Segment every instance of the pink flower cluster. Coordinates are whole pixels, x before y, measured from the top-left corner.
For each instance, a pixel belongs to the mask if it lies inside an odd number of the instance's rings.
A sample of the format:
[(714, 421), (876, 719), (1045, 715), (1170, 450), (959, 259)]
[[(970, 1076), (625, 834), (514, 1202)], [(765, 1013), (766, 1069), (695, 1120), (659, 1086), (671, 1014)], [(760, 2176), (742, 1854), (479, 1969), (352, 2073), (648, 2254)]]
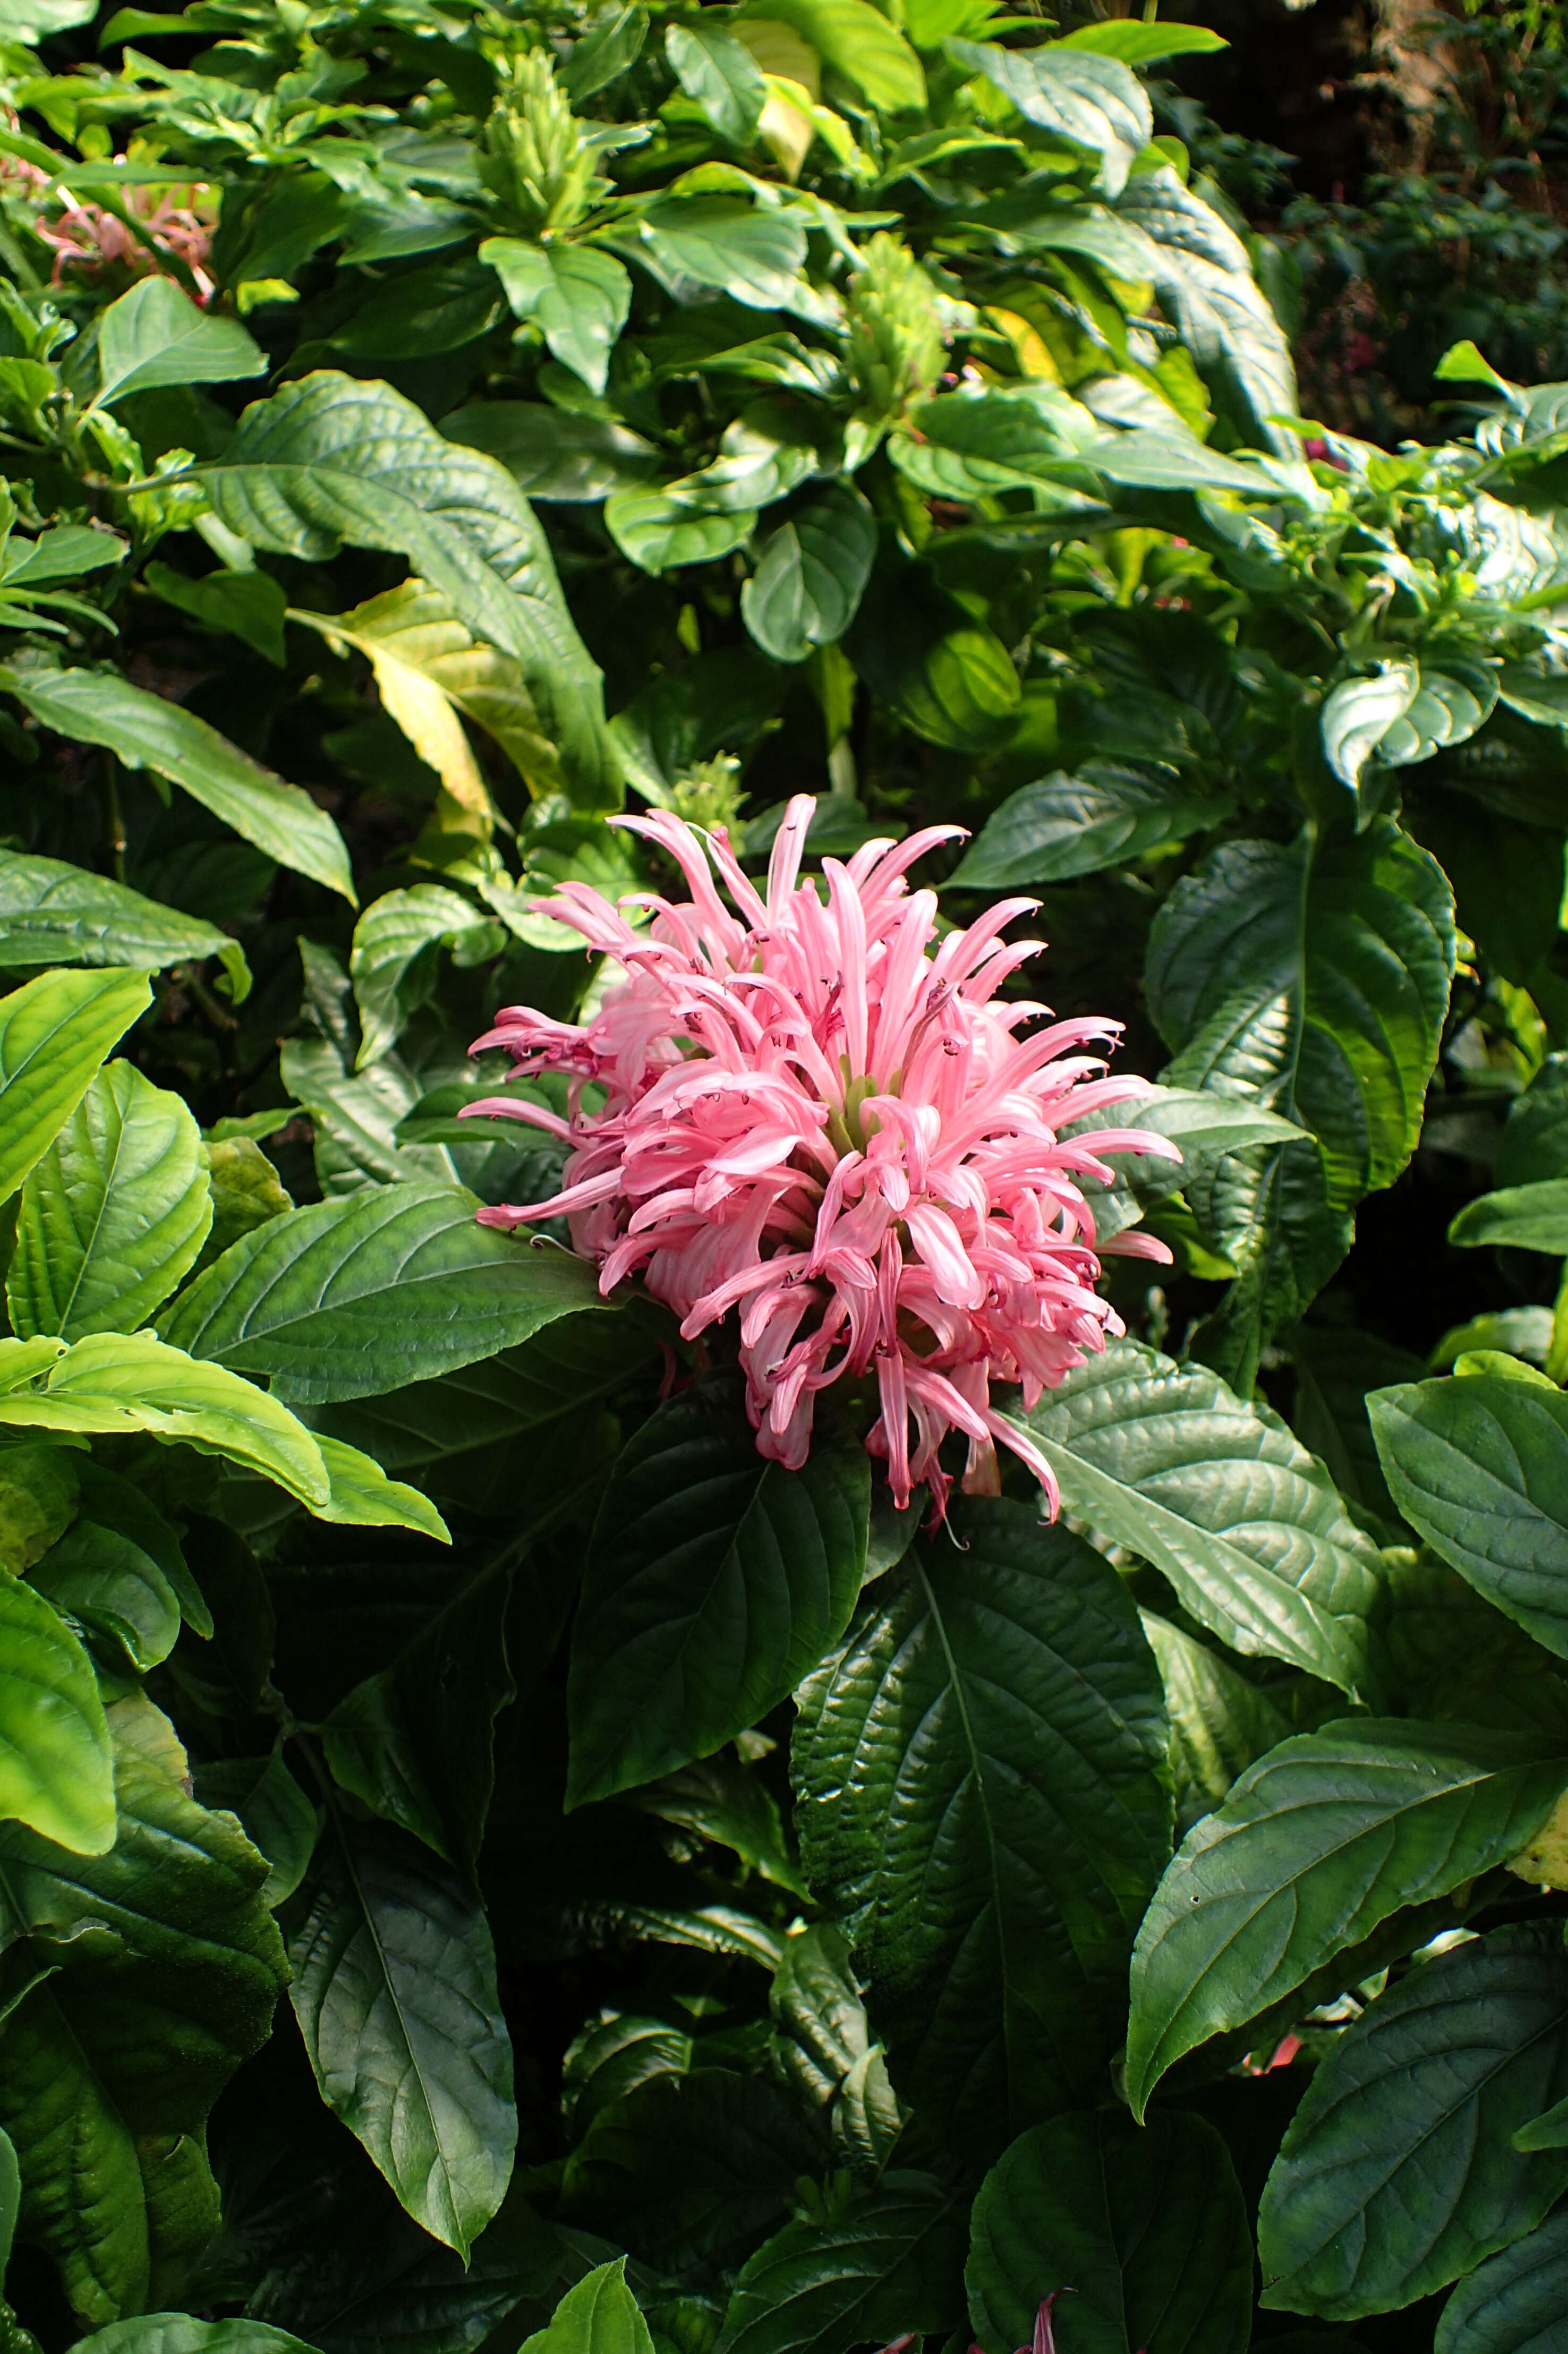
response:
[(150, 246), (118, 217), (92, 202), (83, 202), (53, 181), (46, 171), (23, 158), (8, 156), (0, 161), (0, 180), (21, 185), (53, 210), (38, 209), (32, 226), (56, 256), (50, 282), (61, 284), (68, 266), (75, 266), (92, 277), (115, 265), (139, 276), (159, 271), (159, 253), (175, 256), (188, 267), (200, 301), (205, 306), (215, 290), (209, 268), (212, 228), (197, 209), (210, 193), (204, 183), (175, 190), (134, 185), (126, 189), (125, 204), (153, 242)]
[[(641, 930), (585, 883), (566, 883), (542, 907), (625, 971), (581, 1026), (511, 1007), (474, 1048), (504, 1047), (523, 1074), (569, 1073), (568, 1117), (505, 1095), (470, 1107), (531, 1121), (571, 1145), (563, 1190), (549, 1202), (481, 1211), (484, 1222), (506, 1227), (565, 1213), (577, 1250), (599, 1262), (602, 1293), (638, 1273), (693, 1339), (736, 1310), (748, 1409), (762, 1453), (797, 1469), (807, 1458), (816, 1397), (830, 1385), (874, 1375), (881, 1411), (865, 1443), (885, 1463), (898, 1505), (924, 1480), (941, 1511), (950, 1485), (938, 1453), (950, 1429), (969, 1440), (966, 1489), (995, 1493), (997, 1440), (1025, 1459), (1056, 1508), (1051, 1469), (1025, 1432), (991, 1405), (992, 1382), (1021, 1384), (1026, 1408), (1121, 1325), (1096, 1289), (1095, 1224), (1078, 1181), (1109, 1178), (1107, 1150), (1180, 1157), (1165, 1139), (1131, 1129), (1064, 1140), (1062, 1127), (1146, 1090), (1138, 1078), (1104, 1078), (1104, 1062), (1074, 1050), (1115, 1040), (1119, 1024), (1089, 1018), (1033, 1027), (1047, 1009), (997, 994), (1041, 943), (1003, 941), (1004, 928), (1038, 903), (1005, 899), (969, 928), (938, 937), (936, 895), (906, 887), (906, 869), (960, 828), (935, 828), (822, 863), (827, 896), (799, 875), (812, 800), (789, 801), (762, 894), (739, 867), (723, 831), (704, 837), (666, 811), (620, 822), (660, 846), (685, 875), (690, 900), (630, 894), (620, 907), (652, 911)], [(1107, 1247), (1165, 1259), (1163, 1245), (1134, 1232)]]

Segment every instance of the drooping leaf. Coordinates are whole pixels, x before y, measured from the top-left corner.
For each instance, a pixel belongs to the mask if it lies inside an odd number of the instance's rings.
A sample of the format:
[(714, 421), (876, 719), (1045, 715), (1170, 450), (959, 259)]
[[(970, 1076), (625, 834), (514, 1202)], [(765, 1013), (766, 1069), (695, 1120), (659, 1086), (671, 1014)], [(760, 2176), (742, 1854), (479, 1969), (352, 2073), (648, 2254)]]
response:
[(224, 455), (200, 470), (215, 510), (228, 527), (269, 551), (321, 560), (344, 543), (400, 552), (418, 574), (446, 599), (475, 640), (510, 654), (518, 664), (545, 735), (556, 745), (569, 791), (587, 807), (613, 806), (619, 793), (619, 769), (604, 723), (600, 680), (567, 611), (546, 541), (510, 475), (493, 460), (444, 439), (416, 407), (386, 386), (323, 371), (301, 378), (248, 409)]
[(1448, 1239), (1457, 1246), (1467, 1247), (1495, 1246), (1541, 1251), (1554, 1257), (1568, 1257), (1568, 1179), (1554, 1177), (1504, 1187), (1468, 1202), (1451, 1223)]
[(144, 278), (107, 307), (98, 323), (99, 403), (107, 403), (158, 387), (227, 381), (263, 374), (268, 365), (266, 355), (238, 321), (200, 309), (171, 278), (155, 272)]
[(319, 1829), (317, 1811), (278, 1751), (264, 1758), (214, 1760), (197, 1768), (195, 1793), (205, 1808), (232, 1813), (270, 1868), (260, 1890), (262, 1900), (274, 1912), (299, 1887), (315, 1848)]
[(416, 578), (340, 615), (319, 617), (314, 625), (333, 642), (352, 647), (369, 658), (382, 704), (425, 762), (441, 778), (461, 828), (489, 836), (493, 816), (490, 796), (459, 716), (470, 718), (500, 744), (533, 792), (558, 790), (561, 779), (556, 748), (542, 731), (537, 712), (516, 658), (473, 637), (444, 594)]
[(914, 50), (871, 0), (753, 0), (747, 17), (788, 25), (808, 42), (823, 62), (857, 89), (871, 106), (895, 112), (925, 105), (927, 92), (923, 69)]
[(357, 1526), (380, 1526), (409, 1529), (444, 1544), (450, 1542), (450, 1532), (439, 1511), (417, 1489), (388, 1478), (376, 1458), (337, 1439), (318, 1432), (315, 1439), (330, 1483), (327, 1501), (313, 1507), (314, 1516), (325, 1522)]
[(1568, 1657), (1568, 1399), (1552, 1387), (1483, 1373), (1404, 1385), (1376, 1392), (1367, 1401), (1372, 1431), (1393, 1497), (1403, 1516), (1468, 1583), (1558, 1656)]
[(1389, 731), (1409, 713), (1420, 690), (1421, 676), (1418, 665), (1411, 660), (1395, 660), (1368, 676), (1351, 679), (1337, 686), (1325, 700), (1320, 723), (1324, 751), (1331, 768), (1353, 793), (1360, 789), (1363, 770)]
[(804, 1469), (793, 1473), (758, 1455), (754, 1434), (728, 1395), (688, 1395), (661, 1406), (620, 1456), (596, 1523), (573, 1639), (570, 1687), (571, 1747), (568, 1805), (610, 1796), (713, 1752), (778, 1703), (842, 1635), (863, 1580), (870, 1505), (870, 1462), (857, 1437), (820, 1429)]
[(1265, 2306), (1350, 2320), (1408, 2304), (1452, 2281), (1540, 2224), (1568, 2183), (1568, 2148), (1520, 2152), (1513, 2130), (1568, 2093), (1568, 1960), (1556, 1930), (1545, 1924), (1506, 1927), (1420, 1965), (1371, 2005), (1334, 2044), (1294, 2116), (1269, 2179), (1258, 2220)]
[(475, 1224), (476, 1201), (460, 1186), (399, 1183), (293, 1211), (242, 1238), (182, 1295), (162, 1323), (164, 1338), (196, 1356), (270, 1379), (276, 1395), (316, 1404), (371, 1395), (478, 1362), (522, 1341), (556, 1318), (599, 1303), (594, 1269), (556, 1248), (533, 1247)]
[(1221, 2136), (1200, 2118), (1161, 2110), (1140, 2133), (1123, 2114), (1058, 2116), (1018, 2138), (988, 2175), (976, 2201), (967, 2275), (971, 2317), (983, 2354), (998, 2354), (1032, 2338), (1042, 2299), (1065, 2291), (1057, 2310), (1065, 2345), (1083, 2354), (1245, 2354), (1250, 2337), (1253, 2281), (1252, 2247), (1245, 2204)]
[(18, 2148), (25, 2187), (20, 2235), (52, 2256), (80, 2321), (92, 2326), (144, 2310), (151, 2296), (174, 2302), (217, 2221), (217, 2196), (200, 2148), (207, 2112), (231, 2074), (263, 2042), (286, 1972), (281, 1939), (260, 1894), (268, 1867), (230, 1818), (204, 1811), (188, 1795), (186, 1759), (166, 1720), (138, 1694), (111, 1707), (120, 1832), (111, 1851), (84, 1861), (13, 1826), (0, 1831), (0, 1861), (15, 1925), (52, 1969), (0, 2023), (0, 2121)]
[(181, 1443), (224, 1457), (276, 1481), (308, 1507), (328, 1502), (331, 1486), (319, 1448), (303, 1425), (277, 1400), (221, 1365), (200, 1363), (143, 1331), (130, 1335), (99, 1331), (69, 1344), (48, 1338), (0, 1341), (0, 1425), (71, 1432), (119, 1434), (146, 1431), (166, 1443)]
[(909, 2329), (938, 2333), (950, 2327), (962, 2311), (963, 2211), (956, 2191), (929, 2175), (895, 2168), (838, 2206), (830, 2223), (795, 2222), (763, 2243), (742, 2269), (726, 2315), (717, 2354), (832, 2354), (844, 2345), (894, 2338)]
[(79, 1641), (44, 1597), (8, 1574), (0, 1580), (0, 1821), (19, 1823), (75, 1853), (104, 1854), (114, 1842), (115, 1807), (110, 1736), (91, 1664)]
[(394, 1042), (407, 1014), (420, 1001), (410, 986), (410, 969), (440, 943), (456, 947), (472, 936), (492, 931), (493, 920), (472, 903), (441, 885), (422, 885), (387, 893), (372, 903), (356, 923), (350, 964), (362, 1031), (356, 1069), (376, 1062)]
[(1061, 2100), (1097, 2083), (1118, 2034), (1128, 1941), (1168, 1851), (1169, 1799), (1160, 1785), (1166, 1735), (1157, 1671), (1121, 1582), (1098, 1554), (1020, 1502), (969, 1500), (953, 1506), (953, 1528), (966, 1550), (922, 1546), (869, 1594), (846, 1643), (803, 1687), (793, 1758), (802, 1858), (815, 1894), (849, 1932), (896, 2084), (957, 2147), (986, 2153)]
[(848, 483), (835, 483), (822, 489), (798, 509), (767, 539), (755, 574), (743, 586), (740, 610), (752, 640), (778, 661), (803, 662), (815, 648), (837, 642), (853, 621), (868, 581), (876, 547), (876, 525), (870, 504)]
[(1287, 430), (1269, 420), (1297, 414), (1298, 398), (1288, 342), (1255, 273), (1245, 244), (1216, 212), (1167, 164), (1132, 175), (1119, 198), (1118, 216), (1139, 228), (1156, 249), (1155, 292), (1164, 314), (1171, 319), (1218, 406), (1231, 414), (1250, 446), (1291, 450)]
[(520, 320), (536, 324), (554, 357), (599, 394), (604, 393), (611, 352), (625, 324), (631, 300), (631, 281), (626, 270), (613, 256), (583, 244), (545, 246), (508, 236), (485, 239), (480, 257), (498, 272), (514, 314)]
[(143, 971), (75, 972), (53, 970), (39, 974), (0, 1002), (0, 1201), (10, 1196), (43, 1155), (77, 1107), (113, 1044), (151, 1002), (151, 987)]
[(1054, 1471), (1065, 1509), (1104, 1542), (1123, 1545), (1158, 1566), (1198, 1621), (1245, 1654), (1277, 1657), (1353, 1693), (1366, 1670), (1369, 1614), (1377, 1595), (1377, 1550), (1355, 1526), (1322, 1470), (1267, 1407), (1245, 1403), (1202, 1367), (1177, 1365), (1126, 1338), (1078, 1367), (1023, 1420)]
[(1010, 795), (991, 818), (950, 879), (949, 887), (995, 891), (1022, 884), (1057, 882), (1131, 860), (1213, 822), (1220, 811), (1213, 797), (1194, 790), (1172, 771), (1090, 758), (1071, 775), (1062, 769)]
[(415, 1840), (382, 1824), (361, 1824), (334, 1813), (307, 1881), (308, 1911), (291, 1946), (291, 1999), (323, 2099), (361, 2141), (411, 2216), (434, 2236), (464, 2255), (501, 2203), (510, 2177), (517, 2127), (512, 2095), (512, 2050), (496, 1994), (494, 1955), (482, 1904), (460, 1878)]
[(146, 898), (116, 883), (64, 862), (0, 849), (0, 967), (23, 970), (40, 965), (128, 966), (157, 970), (179, 962), (217, 957), (223, 963), (234, 1002), (244, 1001), (251, 984), (241, 945), (210, 924)]
[(1550, 1736), (1486, 1733), (1476, 1727), (1354, 1718), (1285, 1742), (1241, 1776), (1219, 1810), (1193, 1826), (1161, 1882), (1140, 1929), (1132, 1966), (1133, 2010), (1127, 2056), (1127, 2093), (1139, 2116), (1160, 2078), (1184, 2052), (1270, 2009), (1401, 1908), (1445, 1894), (1521, 1849), (1551, 1811), (1566, 1778), (1560, 1747)]
[(145, 767), (174, 782), (269, 857), (355, 902), (347, 850), (334, 822), (300, 786), (286, 783), (182, 705), (135, 685), (119, 671), (14, 662), (0, 672), (0, 687), (12, 694), (40, 724), (75, 741), (101, 746), (132, 769)]
[(173, 1649), (182, 1626), (179, 1596), (154, 1558), (123, 1532), (82, 1516), (32, 1573), (31, 1585), (77, 1626), (111, 1670), (144, 1675), (164, 1662)]
[(25, 1182), (6, 1293), (13, 1331), (23, 1340), (43, 1332), (75, 1340), (93, 1331), (134, 1331), (144, 1326), (194, 1264), (211, 1225), (213, 1212), (203, 1145), (195, 1119), (178, 1097), (153, 1086), (130, 1062), (119, 1058), (97, 1074), (83, 1097)]

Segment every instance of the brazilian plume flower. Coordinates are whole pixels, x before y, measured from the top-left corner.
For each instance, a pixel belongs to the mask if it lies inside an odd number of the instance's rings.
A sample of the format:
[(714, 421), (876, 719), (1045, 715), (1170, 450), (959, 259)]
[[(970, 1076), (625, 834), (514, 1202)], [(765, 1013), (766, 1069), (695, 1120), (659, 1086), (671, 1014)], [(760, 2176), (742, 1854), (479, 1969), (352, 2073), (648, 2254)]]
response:
[[(940, 826), (822, 863), (826, 894), (799, 874), (812, 801), (790, 801), (762, 891), (741, 871), (722, 829), (705, 836), (665, 810), (619, 822), (660, 845), (686, 876), (688, 901), (633, 893), (614, 907), (580, 881), (538, 904), (624, 970), (580, 1026), (508, 1008), (473, 1050), (507, 1049), (520, 1075), (568, 1074), (567, 1116), (504, 1094), (469, 1108), (533, 1122), (570, 1146), (562, 1191), (547, 1202), (482, 1210), (482, 1220), (504, 1228), (565, 1214), (576, 1249), (599, 1263), (603, 1294), (634, 1275), (679, 1315), (687, 1340), (736, 1315), (749, 1413), (762, 1454), (797, 1469), (807, 1460), (816, 1397), (835, 1384), (874, 1380), (880, 1412), (865, 1443), (885, 1464), (897, 1504), (926, 1481), (940, 1511), (951, 1483), (938, 1452), (952, 1429), (969, 1438), (967, 1490), (995, 1492), (998, 1441), (1025, 1460), (1056, 1509), (1052, 1472), (1026, 1432), (991, 1404), (992, 1383), (1020, 1384), (1026, 1409), (1122, 1325), (1097, 1290), (1096, 1225), (1080, 1181), (1110, 1181), (1107, 1150), (1178, 1156), (1165, 1139), (1131, 1129), (1064, 1138), (1063, 1128), (1146, 1090), (1077, 1050), (1113, 1043), (1120, 1025), (1093, 1017), (1038, 1025), (1047, 1009), (997, 993), (1042, 944), (1003, 940), (1004, 928), (1038, 903), (1004, 899), (969, 928), (938, 937), (936, 895), (906, 886), (906, 869), (960, 829)], [(1165, 1259), (1161, 1244), (1133, 1232), (1105, 1246)], [(622, 908), (652, 917), (635, 929)]]

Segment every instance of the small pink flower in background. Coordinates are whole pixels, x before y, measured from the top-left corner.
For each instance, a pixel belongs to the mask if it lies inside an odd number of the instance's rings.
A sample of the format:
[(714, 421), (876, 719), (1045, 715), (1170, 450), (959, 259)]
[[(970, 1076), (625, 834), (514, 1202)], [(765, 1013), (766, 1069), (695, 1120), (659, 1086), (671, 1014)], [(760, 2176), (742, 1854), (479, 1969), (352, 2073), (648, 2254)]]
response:
[(115, 215), (59, 187), (42, 168), (16, 156), (0, 158), (0, 181), (22, 186), (39, 196), (40, 208), (33, 221), (37, 232), (56, 254), (50, 282), (60, 285), (72, 266), (92, 278), (117, 265), (135, 276), (159, 273), (161, 253), (185, 261), (204, 306), (210, 299), (215, 286), (209, 270), (212, 223), (201, 217), (211, 193), (206, 184), (195, 183), (176, 188), (132, 186), (125, 190), (125, 205), (154, 243), (151, 248)]
[[(620, 822), (665, 850), (687, 877), (689, 901), (636, 893), (620, 904), (653, 913), (641, 932), (588, 885), (567, 882), (542, 907), (620, 965), (627, 976), (580, 1026), (512, 1007), (475, 1048), (505, 1047), (523, 1076), (555, 1070), (571, 1075), (567, 1118), (502, 1095), (469, 1108), (529, 1120), (571, 1144), (562, 1192), (549, 1202), (481, 1211), (484, 1222), (508, 1227), (565, 1213), (577, 1250), (600, 1263), (602, 1293), (635, 1274), (679, 1315), (688, 1340), (736, 1312), (749, 1412), (762, 1453), (797, 1469), (807, 1460), (816, 1396), (834, 1384), (875, 1374), (881, 1412), (865, 1443), (884, 1458), (898, 1505), (924, 1480), (942, 1511), (950, 1484), (937, 1458), (950, 1429), (969, 1437), (967, 1490), (997, 1492), (997, 1440), (1027, 1461), (1055, 1509), (1055, 1487), (1044, 1456), (991, 1402), (991, 1383), (1021, 1384), (1026, 1408), (1122, 1325), (1096, 1289), (1096, 1227), (1079, 1180), (1109, 1181), (1107, 1150), (1180, 1157), (1165, 1139), (1131, 1129), (1064, 1140), (1062, 1127), (1147, 1091), (1139, 1079), (1103, 1077), (1104, 1061), (1076, 1050), (1113, 1043), (1120, 1025), (1091, 1017), (1033, 1027), (1046, 1009), (997, 995), (1041, 943), (1003, 941), (1004, 927), (1038, 903), (1003, 900), (969, 928), (938, 938), (936, 895), (906, 886), (906, 869), (960, 829), (943, 826), (822, 862), (828, 899), (799, 875), (812, 800), (789, 802), (762, 893), (743, 873), (722, 830), (705, 838), (666, 811)], [(1105, 1247), (1165, 1260), (1163, 1245), (1134, 1232)], [(602, 1109), (585, 1102), (588, 1084), (604, 1089)]]

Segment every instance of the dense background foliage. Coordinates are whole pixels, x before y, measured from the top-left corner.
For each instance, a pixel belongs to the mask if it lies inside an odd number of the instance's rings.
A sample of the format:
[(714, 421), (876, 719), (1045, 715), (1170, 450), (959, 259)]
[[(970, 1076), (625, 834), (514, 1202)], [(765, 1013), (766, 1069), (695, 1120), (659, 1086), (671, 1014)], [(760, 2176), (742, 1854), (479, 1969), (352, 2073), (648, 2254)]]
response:
[[(1550, 7), (1476, 5), (1436, 43), (1391, 5), (1354, 185), (1245, 105), (1209, 25), (1007, 14), (984, 0), (503, 6), (475, 0), (196, 0), (182, 13), (0, 0), (0, 1149), (9, 1336), (0, 1340), (0, 2328), (13, 2354), (836, 2354), (906, 2336), (1012, 2354), (1050, 2297), (1056, 2354), (1498, 2354), (1568, 2346), (1568, 342), (1553, 265), (1565, 52)], [(458, 1116), (499, 1074), (466, 1049), (503, 1002), (571, 1016), (600, 984), (577, 939), (535, 909), (554, 879), (668, 888), (672, 873), (606, 816), (649, 803), (729, 831), (754, 863), (802, 790), (818, 854), (956, 819), (973, 839), (922, 867), (957, 923), (1019, 887), (1043, 901), (1051, 1002), (1119, 1018), (1182, 1166), (1137, 1164), (1097, 1202), (1103, 1234), (1143, 1221), (1174, 1258), (1113, 1265), (1126, 1331), (1028, 1418), (1065, 1500), (1053, 1528), (1022, 1474), (934, 1531), (893, 1511), (848, 1409), (794, 1475), (758, 1457), (726, 1356), (566, 1256), (476, 1225), (477, 1205), (546, 1196), (560, 1154), (534, 1129)], [(1300, 56), (1305, 16), (1232, 27), (1224, 29)], [(1371, 37), (1323, 0), (1323, 43)]]

